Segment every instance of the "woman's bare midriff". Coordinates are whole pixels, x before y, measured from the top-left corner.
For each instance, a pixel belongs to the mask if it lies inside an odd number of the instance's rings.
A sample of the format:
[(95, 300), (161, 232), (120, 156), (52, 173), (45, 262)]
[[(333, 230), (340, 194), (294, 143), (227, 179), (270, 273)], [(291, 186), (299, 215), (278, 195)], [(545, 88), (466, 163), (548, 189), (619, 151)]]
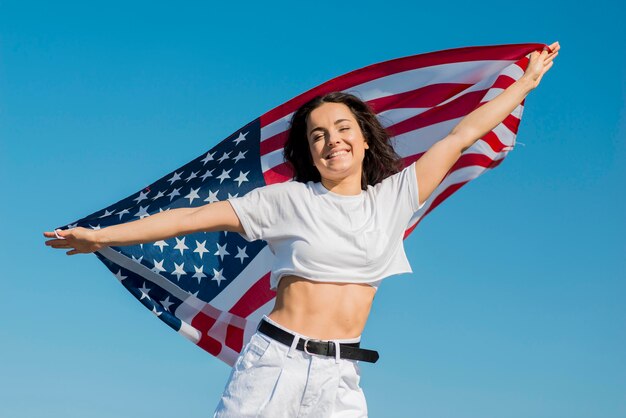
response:
[(287, 328), (311, 338), (326, 340), (352, 338), (360, 336), (365, 326), (376, 291), (374, 287), (367, 284), (319, 282), (295, 276), (284, 276), (279, 282), (274, 309), (268, 316), (273, 320)]

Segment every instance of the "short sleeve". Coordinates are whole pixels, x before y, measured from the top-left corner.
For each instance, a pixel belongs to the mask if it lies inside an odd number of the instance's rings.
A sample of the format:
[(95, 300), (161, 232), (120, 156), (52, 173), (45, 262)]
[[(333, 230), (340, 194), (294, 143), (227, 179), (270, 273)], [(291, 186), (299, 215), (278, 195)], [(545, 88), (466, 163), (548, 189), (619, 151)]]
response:
[(414, 213), (424, 206), (424, 202), (420, 203), (419, 200), (419, 187), (416, 174), (415, 167), (415, 162), (414, 162), (403, 170), (402, 175), (404, 177), (402, 181), (406, 184), (409, 190), (410, 200), (412, 207)]
[(293, 196), (289, 194), (289, 189), (292, 188), (291, 183), (280, 183), (255, 189), (240, 197), (228, 199), (239, 219), (244, 229), (244, 234), (241, 234), (243, 238), (249, 241), (260, 240), (258, 239), (266, 240), (283, 233), (284, 226), (287, 221), (292, 218), (293, 212)]
[(419, 203), (419, 187), (415, 171), (415, 162), (399, 172), (385, 179), (374, 187), (377, 189), (379, 199), (388, 204), (393, 204), (397, 210), (406, 210), (410, 216), (424, 206), (424, 202)]

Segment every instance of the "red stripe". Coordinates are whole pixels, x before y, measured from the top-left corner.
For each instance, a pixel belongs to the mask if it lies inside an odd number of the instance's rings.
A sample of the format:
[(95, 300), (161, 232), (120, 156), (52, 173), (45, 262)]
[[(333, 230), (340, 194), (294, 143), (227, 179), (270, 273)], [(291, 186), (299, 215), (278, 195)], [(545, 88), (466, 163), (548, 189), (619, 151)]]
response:
[(505, 89), (507, 88), (516, 81), (515, 79), (507, 75), (503, 74), (502, 74), (497, 77), (497, 78), (492, 87), (494, 88), (498, 88)]
[(276, 292), (270, 290), (270, 273), (267, 273), (248, 289), (245, 294), (241, 297), (229, 311), (229, 312), (242, 318), (246, 318), (252, 313), (271, 300), (276, 296)]
[(442, 83), (440, 84), (434, 84), (409, 91), (368, 101), (368, 104), (378, 113), (392, 109), (401, 108), (430, 108), (436, 106), (447, 99), (456, 95), (471, 86), (471, 84), (449, 83)]
[(515, 134), (517, 134), (520, 122), (520, 119), (516, 117), (513, 115), (509, 115), (504, 119), (502, 123), (512, 132)]
[(293, 172), (290, 167), (286, 162), (284, 162), (264, 172), (263, 174), (266, 185), (277, 183), (284, 182), (289, 180), (293, 178)]
[(473, 110), (477, 108), (485, 94), (487, 90), (481, 90), (467, 93), (444, 105), (432, 108), (424, 112), (407, 119), (389, 127), (388, 129), (392, 136), (397, 136), (417, 129), (465, 116)]
[(231, 324), (227, 328), (227, 332), (225, 342), (226, 345), (232, 349), (237, 352), (241, 352), (243, 346), (244, 330), (241, 328)]
[[(472, 47), (458, 48), (405, 57), (371, 65), (332, 79), (280, 105), (260, 117), (261, 128), (291, 113), (307, 101), (318, 95), (334, 91), (346, 90), (357, 85), (382, 77), (399, 72), (436, 65), (483, 60), (518, 60), (523, 63), (520, 58), (533, 51), (543, 49), (546, 44), (518, 44), (516, 45), (507, 45)], [(520, 66), (525, 69), (525, 64)]]
[(267, 139), (260, 142), (260, 155), (262, 156), (276, 150), (284, 148), (284, 145), (287, 139), (288, 134), (288, 130), (277, 134)]
[(200, 341), (196, 344), (216, 357), (222, 350), (222, 345), (219, 341), (212, 337), (208, 336), (207, 331), (213, 326), (217, 319), (208, 315), (203, 312), (199, 312), (192, 320), (191, 325), (201, 333)]
[[(368, 101), (376, 113), (399, 108), (410, 108), (421, 107), (430, 109), (388, 128), (395, 136), (406, 132), (433, 124), (464, 116), (482, 104), (482, 100), (490, 88), (500, 88), (505, 89), (516, 81), (509, 76), (501, 75), (496, 80), (493, 86), (485, 89), (467, 93), (441, 106), (436, 105), (470, 87), (470, 84), (459, 84), (449, 83), (433, 85), (394, 95)], [(260, 154), (263, 155), (283, 148), (289, 131), (284, 131), (265, 140), (260, 143)], [(415, 120), (420, 122), (414, 124)]]
[[(372, 107), (376, 113), (398, 108), (413, 108), (417, 107), (432, 108), (438, 104), (455, 95), (471, 86), (467, 84), (458, 84), (448, 83), (444, 84), (433, 85), (411, 91), (372, 100), (368, 102)], [(288, 136), (288, 131), (284, 131), (264, 140), (260, 144), (260, 154), (263, 155), (283, 148)], [(456, 100), (450, 103), (458, 103)]]

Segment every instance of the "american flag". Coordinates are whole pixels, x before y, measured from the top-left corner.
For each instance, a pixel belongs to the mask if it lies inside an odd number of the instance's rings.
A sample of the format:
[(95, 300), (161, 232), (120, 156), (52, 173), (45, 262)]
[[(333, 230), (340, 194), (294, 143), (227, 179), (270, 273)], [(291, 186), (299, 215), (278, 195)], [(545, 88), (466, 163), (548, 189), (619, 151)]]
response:
[[(524, 73), (530, 52), (544, 48), (545, 44), (519, 44), (452, 49), (405, 57), (372, 65), (338, 77), (308, 91), (271, 110), (234, 133), (207, 152), (132, 195), (75, 222), (57, 229), (67, 229), (79, 226), (96, 229), (140, 219), (172, 208), (193, 207), (242, 195), (255, 188), (291, 179), (292, 173), (284, 161), (282, 151), (292, 114), (299, 106), (318, 95), (334, 91), (350, 92), (368, 102), (394, 137), (393, 145), (407, 166), (416, 160), (437, 141), (445, 137), (463, 117), (479, 106), (495, 97)], [(269, 288), (269, 274), (273, 257), (264, 241), (248, 242), (236, 233), (201, 232), (150, 243), (121, 247), (106, 247), (95, 254), (135, 298), (165, 323), (197, 345), (232, 366), (244, 345), (255, 331), (260, 318), (271, 310), (275, 295)], [(523, 101), (504, 121), (464, 152), (439, 186), (407, 225), (407, 236), (426, 215), (466, 183), (499, 164), (513, 147), (523, 110)]]

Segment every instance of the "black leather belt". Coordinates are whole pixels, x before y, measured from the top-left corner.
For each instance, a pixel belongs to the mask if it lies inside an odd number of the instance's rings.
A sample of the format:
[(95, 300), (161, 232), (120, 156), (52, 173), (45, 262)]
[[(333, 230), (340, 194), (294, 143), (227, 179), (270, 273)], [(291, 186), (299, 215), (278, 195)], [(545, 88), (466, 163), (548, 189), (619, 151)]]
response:
[[(360, 348), (360, 342), (354, 343), (339, 343), (340, 353), (340, 358), (363, 361), (367, 362), (374, 363), (378, 360), (379, 356), (377, 351)], [(322, 355), (324, 356), (335, 357), (336, 353), (335, 343), (331, 341), (300, 338), (295, 348), (310, 354)], [(262, 319), (259, 325), (258, 331), (277, 341), (290, 346), (296, 336)]]

